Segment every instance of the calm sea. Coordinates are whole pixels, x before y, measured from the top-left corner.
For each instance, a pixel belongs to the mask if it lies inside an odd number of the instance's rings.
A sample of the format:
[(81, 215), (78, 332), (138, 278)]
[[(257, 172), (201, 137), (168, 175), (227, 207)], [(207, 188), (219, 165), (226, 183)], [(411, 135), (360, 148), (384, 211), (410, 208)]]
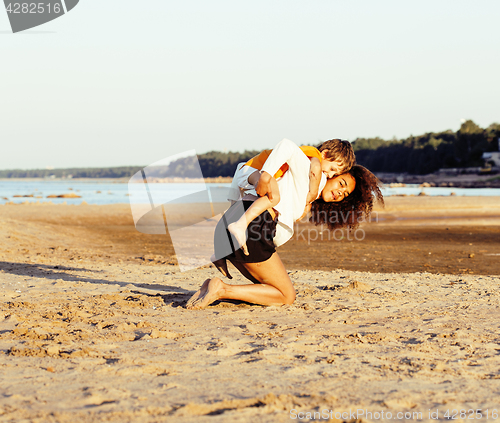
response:
[[(98, 182), (88, 182), (64, 180), (51, 181), (19, 180), (12, 181), (6, 180), (0, 180), (0, 205), (9, 202), (19, 203), (28, 202), (51, 202), (55, 204), (80, 204), (84, 201), (89, 204), (103, 205), (108, 204), (129, 203), (128, 183), (104, 181)], [(415, 186), (384, 188), (383, 192), (385, 196), (399, 195), (403, 194), (410, 195), (417, 195), (422, 192), (431, 196), (448, 196), (454, 193), (458, 196), (500, 196), (500, 188), (443, 188), (439, 187), (427, 188), (422, 188)], [(169, 195), (173, 199), (199, 191), (203, 190), (204, 185), (195, 183), (171, 183), (169, 184), (155, 184), (157, 188), (167, 193), (167, 201)], [(50, 195), (59, 195), (73, 193), (80, 196), (80, 198), (46, 198)], [(211, 188), (227, 188), (230, 184), (206, 184)], [(13, 197), (16, 195), (27, 195), (33, 197)]]
[[(58, 180), (51, 181), (21, 180), (10, 181), (6, 180), (0, 180), (0, 204), (11, 202), (15, 203), (34, 202), (51, 202), (55, 204), (80, 204), (84, 201), (85, 203), (98, 205), (128, 203), (130, 200), (128, 183), (107, 181), (96, 181), (88, 182), (84, 181)], [(160, 196), (166, 202), (203, 190), (206, 186), (201, 183), (170, 183), (168, 184), (153, 184), (154, 190), (161, 192)], [(51, 195), (72, 194), (79, 195), (80, 198), (46, 198)], [(218, 187), (229, 187), (231, 184), (205, 184), (213, 190)], [(136, 187), (143, 184), (134, 184)], [(17, 196), (29, 196), (27, 197), (15, 197)]]

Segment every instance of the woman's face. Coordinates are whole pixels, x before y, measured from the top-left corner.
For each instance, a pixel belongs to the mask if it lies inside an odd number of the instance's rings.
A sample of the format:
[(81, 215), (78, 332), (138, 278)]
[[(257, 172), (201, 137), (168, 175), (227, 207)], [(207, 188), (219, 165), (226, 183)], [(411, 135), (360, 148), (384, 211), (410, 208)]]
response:
[(351, 194), (355, 187), (355, 178), (349, 173), (345, 173), (334, 178), (328, 179), (326, 184), (321, 194), (322, 199), (326, 202), (338, 202), (344, 200), (347, 196)]

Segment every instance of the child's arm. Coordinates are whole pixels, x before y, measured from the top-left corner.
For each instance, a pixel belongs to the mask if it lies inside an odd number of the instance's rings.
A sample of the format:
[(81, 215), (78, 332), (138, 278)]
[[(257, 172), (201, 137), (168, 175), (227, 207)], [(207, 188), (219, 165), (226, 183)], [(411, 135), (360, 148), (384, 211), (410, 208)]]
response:
[[(261, 172), (257, 171), (253, 173), (248, 177), (248, 183), (252, 185), (257, 186), (261, 181), (264, 176), (266, 182), (269, 186), (269, 192), (271, 195), (266, 197), (269, 199), (269, 206), (265, 209), (269, 208), (274, 207), (280, 202), (280, 194), (278, 185), (276, 180), (271, 176), (267, 182), (266, 172)], [(258, 215), (254, 216), (257, 217)]]
[(318, 158), (314, 157), (311, 160), (309, 176), (309, 192), (306, 199), (306, 205), (311, 204), (318, 196), (319, 187), (321, 179), (321, 164)]
[(264, 171), (260, 174), (260, 178), (258, 179), (258, 183), (255, 185), (257, 194), (261, 197), (268, 196), (269, 200), (273, 200), (273, 194), (271, 184), (271, 182), (274, 178), (269, 173)]

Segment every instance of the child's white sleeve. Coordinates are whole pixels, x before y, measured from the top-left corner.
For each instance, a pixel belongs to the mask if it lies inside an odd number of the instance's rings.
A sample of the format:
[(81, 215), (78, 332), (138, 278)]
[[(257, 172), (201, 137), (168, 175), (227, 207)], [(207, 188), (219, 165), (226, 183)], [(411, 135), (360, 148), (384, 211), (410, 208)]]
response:
[(249, 184), (248, 177), (258, 169), (245, 165), (245, 163), (239, 163), (238, 165), (232, 181), (230, 192), (228, 196), (228, 201), (238, 201), (243, 195), (248, 194), (252, 194), (257, 195), (255, 189), (253, 185)]
[(258, 170), (250, 166), (248, 166), (244, 164), (240, 166), (242, 164), (238, 165), (238, 166), (234, 176), (234, 180), (236, 180), (237, 184), (240, 188), (245, 190), (250, 189), (254, 189), (254, 186), (249, 183), (248, 181), (248, 177), (256, 171)]
[(298, 154), (305, 156), (305, 154), (296, 144), (291, 141), (287, 139), (282, 139), (272, 151), (261, 170), (266, 172), (273, 176), (280, 169), (282, 165), (286, 163), (290, 164), (294, 157)]

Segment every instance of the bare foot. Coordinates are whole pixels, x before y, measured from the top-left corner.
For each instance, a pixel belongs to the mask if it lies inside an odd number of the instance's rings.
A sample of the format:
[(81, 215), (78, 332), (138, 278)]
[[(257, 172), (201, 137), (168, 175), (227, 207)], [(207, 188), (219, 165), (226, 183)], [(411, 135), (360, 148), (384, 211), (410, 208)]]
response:
[(216, 267), (222, 274), (224, 276), (230, 279), (232, 279), (232, 277), (229, 272), (228, 269), (227, 264), (227, 260), (224, 258), (216, 260), (215, 255), (212, 255), (211, 260), (212, 262)]
[(199, 290), (190, 298), (186, 304), (186, 308), (191, 308), (192, 304), (201, 296), (205, 295), (208, 288), (208, 285), (210, 281), (210, 279), (206, 279)]
[(206, 290), (200, 294), (198, 298), (191, 303), (187, 308), (192, 309), (201, 309), (205, 308), (212, 303), (220, 298), (224, 290), (224, 284), (221, 279), (217, 278), (213, 278), (208, 282), (208, 286)]
[(245, 223), (238, 221), (228, 225), (227, 229), (233, 236), (245, 255), (249, 255), (249, 253), (246, 244), (246, 227)]

